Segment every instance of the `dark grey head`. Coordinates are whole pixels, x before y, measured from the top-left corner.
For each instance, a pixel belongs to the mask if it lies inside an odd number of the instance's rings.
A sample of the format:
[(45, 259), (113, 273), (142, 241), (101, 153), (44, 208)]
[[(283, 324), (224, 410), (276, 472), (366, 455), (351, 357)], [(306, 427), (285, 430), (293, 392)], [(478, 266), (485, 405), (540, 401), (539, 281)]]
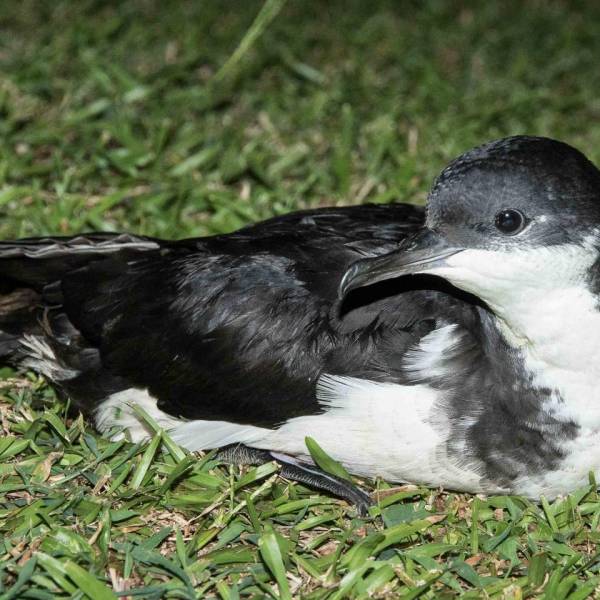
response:
[(443, 234), (449, 243), (466, 247), (487, 248), (529, 244), (533, 245), (577, 242), (600, 222), (600, 172), (582, 153), (564, 143), (542, 137), (516, 136), (491, 142), (469, 151), (453, 161), (445, 168), (435, 182), (428, 200), (427, 227)]
[(476, 295), (500, 310), (507, 304), (515, 304), (515, 295), (529, 289), (540, 292), (585, 285), (598, 257), (600, 218), (600, 171), (578, 151), (564, 143), (541, 137), (516, 136), (491, 142), (469, 151), (453, 161), (437, 178), (428, 199), (426, 227), (399, 250), (385, 256), (358, 262), (347, 273), (342, 284), (342, 292), (380, 280), (412, 273), (427, 273), (442, 276), (458, 287)]

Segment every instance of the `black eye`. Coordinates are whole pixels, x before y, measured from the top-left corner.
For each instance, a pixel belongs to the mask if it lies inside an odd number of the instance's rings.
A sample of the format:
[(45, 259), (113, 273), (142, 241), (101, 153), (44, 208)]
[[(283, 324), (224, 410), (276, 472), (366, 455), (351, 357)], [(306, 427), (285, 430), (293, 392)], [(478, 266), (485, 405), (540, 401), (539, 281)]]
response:
[(524, 228), (526, 221), (525, 217), (519, 210), (513, 209), (504, 209), (495, 215), (495, 225), (503, 234), (513, 235), (519, 232)]

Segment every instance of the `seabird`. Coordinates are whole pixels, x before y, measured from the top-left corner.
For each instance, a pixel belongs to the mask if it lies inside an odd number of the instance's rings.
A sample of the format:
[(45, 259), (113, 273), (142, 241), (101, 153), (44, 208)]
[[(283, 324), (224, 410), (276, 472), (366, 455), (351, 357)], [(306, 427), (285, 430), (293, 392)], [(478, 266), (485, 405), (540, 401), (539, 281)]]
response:
[(6, 362), (42, 373), (79, 410), (90, 416), (98, 430), (139, 440), (149, 434), (131, 407), (139, 404), (183, 446), (192, 451), (221, 448), (221, 457), (237, 462), (280, 461), (283, 475), (323, 488), (363, 506), (369, 501), (360, 489), (313, 466), (304, 441), (309, 435), (353, 474), (478, 493), (514, 493), (533, 498), (554, 497), (584, 484), (600, 463), (600, 171), (573, 147), (547, 138), (518, 136), (494, 141), (464, 153), (441, 172), (428, 196), (427, 209), (401, 204), (306, 210), (268, 220), (226, 235), (173, 241), (123, 234), (88, 234), (75, 237), (32, 238), (0, 243), (0, 353)]

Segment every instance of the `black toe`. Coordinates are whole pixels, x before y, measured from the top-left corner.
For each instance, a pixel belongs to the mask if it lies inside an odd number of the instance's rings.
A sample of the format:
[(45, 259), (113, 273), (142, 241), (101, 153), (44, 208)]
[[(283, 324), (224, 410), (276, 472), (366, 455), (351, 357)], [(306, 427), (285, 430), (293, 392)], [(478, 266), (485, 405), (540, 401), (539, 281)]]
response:
[(283, 454), (271, 452), (272, 458), (281, 465), (280, 476), (305, 484), (313, 488), (331, 493), (331, 494), (344, 499), (355, 506), (362, 517), (368, 515), (368, 510), (372, 503), (369, 495), (364, 491), (350, 482), (324, 471), (313, 465)]
[(275, 452), (249, 447), (242, 444), (234, 444), (220, 449), (216, 456), (217, 459), (225, 462), (237, 464), (263, 464), (270, 461), (276, 461), (281, 466), (280, 475), (284, 478), (304, 484), (314, 489), (327, 492), (348, 502), (356, 507), (359, 515), (364, 516), (368, 515), (368, 510), (372, 503), (369, 495), (364, 491), (349, 481), (323, 471), (315, 465), (303, 462), (293, 457)]

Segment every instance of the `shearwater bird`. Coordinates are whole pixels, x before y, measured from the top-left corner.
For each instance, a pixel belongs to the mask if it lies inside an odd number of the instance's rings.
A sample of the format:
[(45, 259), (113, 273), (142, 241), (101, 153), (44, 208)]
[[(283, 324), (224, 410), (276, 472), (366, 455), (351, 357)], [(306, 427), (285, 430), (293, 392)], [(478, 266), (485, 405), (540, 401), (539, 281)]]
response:
[(304, 211), (274, 218), (227, 235), (171, 241), (121, 234), (88, 234), (75, 237), (34, 238), (0, 243), (0, 352), (5, 361), (39, 371), (107, 434), (141, 439), (148, 433), (131, 408), (138, 403), (183, 446), (192, 451), (222, 447), (221, 456), (237, 462), (280, 461), (284, 475), (329, 490), (364, 507), (368, 498), (355, 486), (320, 471), (310, 462), (304, 438), (310, 436), (353, 474), (472, 492), (557, 496), (585, 482), (600, 461), (600, 172), (577, 149), (547, 138), (516, 136), (488, 143), (463, 154), (441, 172), (429, 195), (426, 211), (411, 205), (361, 206)]

